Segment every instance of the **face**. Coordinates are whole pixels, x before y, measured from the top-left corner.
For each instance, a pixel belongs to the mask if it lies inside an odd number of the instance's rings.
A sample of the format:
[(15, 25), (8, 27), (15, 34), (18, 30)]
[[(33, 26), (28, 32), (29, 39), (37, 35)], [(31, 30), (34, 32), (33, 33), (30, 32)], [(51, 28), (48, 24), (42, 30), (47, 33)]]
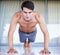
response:
[(28, 20), (30, 20), (33, 13), (33, 10), (31, 10), (25, 7), (24, 6), (22, 12), (23, 10), (23, 17)]

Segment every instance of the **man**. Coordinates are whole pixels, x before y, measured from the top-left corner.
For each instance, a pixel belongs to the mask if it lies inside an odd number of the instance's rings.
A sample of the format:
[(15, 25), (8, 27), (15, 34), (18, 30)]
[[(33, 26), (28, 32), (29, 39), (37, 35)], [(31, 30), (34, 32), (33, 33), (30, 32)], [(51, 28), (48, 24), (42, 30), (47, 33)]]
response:
[[(30, 47), (30, 42), (34, 42), (35, 40), (37, 29), (36, 28), (36, 24), (40, 24), (39, 25), (44, 35), (44, 49), (40, 52), (43, 53), (50, 53), (48, 49), (49, 38), (49, 34), (47, 29), (46, 26), (45, 22), (42, 15), (35, 11), (34, 10), (34, 6), (33, 2), (29, 1), (24, 1), (21, 6), (21, 8), (22, 10), (17, 12), (13, 15), (12, 19), (9, 30), (8, 35), (8, 39), (9, 49), (8, 53), (14, 53), (18, 52), (14, 49), (13, 44), (13, 34), (15, 30), (17, 23), (19, 24), (19, 33), (20, 41), (23, 42), (24, 42), (24, 48), (28, 47), (29, 49)], [(26, 47), (26, 40), (28, 37), (28, 42)]]

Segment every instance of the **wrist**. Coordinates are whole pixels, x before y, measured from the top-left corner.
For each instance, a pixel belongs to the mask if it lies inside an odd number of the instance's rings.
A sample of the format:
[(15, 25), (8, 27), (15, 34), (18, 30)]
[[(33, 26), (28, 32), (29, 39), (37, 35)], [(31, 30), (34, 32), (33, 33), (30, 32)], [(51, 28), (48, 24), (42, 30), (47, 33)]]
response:
[(48, 48), (44, 48), (44, 50), (48, 50)]
[(15, 49), (12, 47), (8, 48), (11, 49)]

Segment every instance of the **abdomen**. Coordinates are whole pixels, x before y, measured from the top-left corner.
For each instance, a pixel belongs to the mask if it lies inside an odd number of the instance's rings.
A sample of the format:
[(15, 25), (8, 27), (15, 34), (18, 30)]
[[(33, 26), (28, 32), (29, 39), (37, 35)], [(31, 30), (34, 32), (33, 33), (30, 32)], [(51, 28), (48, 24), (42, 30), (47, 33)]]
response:
[(20, 26), (21, 31), (26, 32), (30, 32), (34, 31), (36, 27), (35, 26), (33, 27), (24, 27)]

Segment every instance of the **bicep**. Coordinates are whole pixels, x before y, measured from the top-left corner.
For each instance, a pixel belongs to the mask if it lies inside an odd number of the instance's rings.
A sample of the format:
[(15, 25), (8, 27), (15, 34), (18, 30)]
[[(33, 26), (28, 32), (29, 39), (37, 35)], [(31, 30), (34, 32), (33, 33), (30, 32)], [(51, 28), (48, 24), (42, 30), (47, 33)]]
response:
[(10, 25), (9, 30), (10, 33), (14, 32), (15, 30), (16, 25), (13, 21)]
[(14, 32), (16, 27), (17, 22), (16, 17), (12, 17), (12, 18), (9, 29), (9, 34)]
[(39, 24), (39, 25), (43, 33), (46, 33), (47, 32), (47, 28), (45, 22), (40, 21), (42, 22), (40, 23)]

